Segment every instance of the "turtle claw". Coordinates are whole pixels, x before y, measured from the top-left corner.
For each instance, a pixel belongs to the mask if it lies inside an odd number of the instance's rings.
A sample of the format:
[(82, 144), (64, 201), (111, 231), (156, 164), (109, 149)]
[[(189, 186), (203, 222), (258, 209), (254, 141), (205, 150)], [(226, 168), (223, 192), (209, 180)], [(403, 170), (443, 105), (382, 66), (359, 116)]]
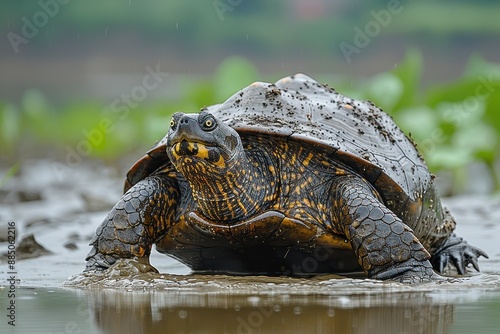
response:
[(479, 272), (478, 258), (482, 256), (488, 259), (488, 255), (483, 251), (475, 247), (468, 244), (467, 242), (453, 234), (434, 254), (432, 260), (433, 267), (440, 273), (442, 273), (450, 262), (453, 263), (459, 275), (464, 275), (467, 267), (470, 263), (475, 270)]
[(476, 258), (471, 258), (471, 262), (476, 271), (478, 271), (479, 273), (480, 269)]
[(463, 261), (460, 261), (462, 260), (458, 258), (460, 257), (452, 257), (452, 260), (453, 264), (457, 270), (458, 274), (460, 275), (464, 275), (465, 273), (465, 269)]
[(444, 256), (445, 257), (441, 257), (436, 261), (437, 263), (437, 269), (436, 267), (436, 263), (434, 263), (434, 266), (436, 270), (440, 273), (443, 273), (444, 270), (448, 264), (448, 257)]

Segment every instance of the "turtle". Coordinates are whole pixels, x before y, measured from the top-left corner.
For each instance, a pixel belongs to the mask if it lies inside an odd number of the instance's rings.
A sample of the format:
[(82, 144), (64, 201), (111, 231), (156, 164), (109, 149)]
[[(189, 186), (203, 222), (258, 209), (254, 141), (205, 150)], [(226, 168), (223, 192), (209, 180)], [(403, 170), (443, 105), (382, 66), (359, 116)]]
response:
[(240, 275), (311, 276), (323, 274), (358, 275), (369, 278), (413, 283), (438, 279), (448, 266), (463, 275), (469, 263), (479, 272), (478, 257), (488, 255), (455, 234), (456, 220), (441, 203), (434, 179), (412, 139), (404, 134), (389, 115), (370, 102), (349, 98), (303, 74), (299, 73), (281, 79), (274, 83), (255, 82), (231, 96), (223, 103), (202, 108), (198, 113), (177, 112), (172, 116), (167, 134), (127, 172), (123, 195), (98, 228), (92, 240), (85, 271), (105, 270), (122, 258), (132, 258), (147, 265), (148, 270), (156, 270), (148, 262), (153, 244), (158, 251), (185, 263), (195, 273)]

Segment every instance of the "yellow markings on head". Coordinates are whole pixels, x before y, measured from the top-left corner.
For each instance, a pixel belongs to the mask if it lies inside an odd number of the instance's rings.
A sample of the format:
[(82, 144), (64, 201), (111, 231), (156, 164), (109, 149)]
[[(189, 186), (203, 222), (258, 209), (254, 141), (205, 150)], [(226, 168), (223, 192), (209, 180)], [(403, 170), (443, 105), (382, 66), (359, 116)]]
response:
[[(194, 161), (189, 158), (195, 157), (200, 159), (209, 160), (209, 148), (205, 145), (201, 143), (193, 142), (188, 142), (188, 147), (181, 148), (181, 143), (182, 142), (178, 142), (172, 147), (171, 152), (175, 159), (179, 159), (183, 156), (186, 163), (191, 163)], [(211, 161), (211, 163), (221, 168), (226, 168), (226, 162), (222, 155), (219, 155), (219, 159), (215, 162)], [(185, 151), (183, 155), (180, 150), (183, 149), (189, 152), (187, 156)]]
[[(199, 158), (204, 159), (208, 158), (209, 151), (208, 150), (206, 146), (202, 144), (197, 144), (197, 146), (198, 150), (196, 155), (195, 156)], [(194, 150), (195, 144), (193, 143), (189, 143), (189, 149), (192, 150), (192, 146)]]
[(180, 149), (180, 143), (176, 143), (173, 147), (172, 145), (171, 152), (172, 154), (177, 161), (180, 157), (178, 153), (177, 153)]
[[(197, 145), (198, 150), (196, 155), (195, 156), (201, 159), (208, 159), (209, 157), (209, 149), (203, 144), (199, 143), (195, 144)], [(219, 159), (215, 162), (211, 162), (215, 165), (221, 168), (225, 168), (226, 164), (225, 160), (222, 155), (219, 155)], [(191, 142), (190, 145), (192, 144)]]
[(221, 154), (218, 160), (218, 161), (212, 163), (219, 167), (221, 168), (225, 168), (226, 166), (226, 162), (224, 158), (223, 158)]
[(197, 148), (197, 145), (193, 142), (188, 142), (188, 147), (187, 149), (192, 152)]

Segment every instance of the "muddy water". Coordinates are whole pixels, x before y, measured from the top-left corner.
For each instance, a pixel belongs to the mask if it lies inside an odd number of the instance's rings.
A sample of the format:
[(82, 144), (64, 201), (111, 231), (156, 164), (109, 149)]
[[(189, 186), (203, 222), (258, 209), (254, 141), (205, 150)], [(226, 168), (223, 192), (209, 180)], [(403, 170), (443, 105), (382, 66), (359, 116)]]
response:
[[(177, 291), (148, 291), (80, 290), (29, 288), (21, 289), (19, 298), (19, 324), (17, 328), (19, 333), (230, 333), (499, 333), (500, 292), (479, 290), (471, 293), (428, 291), (389, 291), (371, 294), (369, 286), (365, 286), (365, 293), (353, 294), (341, 288), (339, 292), (325, 295), (313, 294), (296, 295), (283, 292), (271, 294), (259, 294), (257, 290), (252, 294), (234, 293), (230, 290), (213, 293), (188, 292), (181, 289)], [(338, 282), (342, 285), (350, 283)]]
[[(104, 276), (88, 276), (80, 274), (84, 266), (84, 258), (89, 249), (87, 244), (95, 229), (120, 194), (119, 174), (98, 166), (84, 166), (70, 178), (60, 181), (48, 162), (34, 161), (21, 175), (5, 186), (0, 196), (0, 222), (15, 222), (18, 241), (30, 233), (51, 255), (16, 261), (14, 271), (17, 280), (13, 289), (8, 281), (10, 270), (5, 262), (0, 263), (0, 333), (493, 333), (500, 333), (500, 199), (476, 196), (454, 198), (444, 200), (459, 221), (458, 233), (487, 252), (491, 258), (479, 260), (482, 271), (479, 275), (472, 272), (465, 278), (413, 286), (369, 280), (326, 276), (309, 279), (287, 278), (215, 276), (192, 275), (184, 265), (154, 252), (151, 262), (162, 274), (134, 274), (123, 276), (126, 260)], [(13, 299), (15, 303), (15, 327), (9, 326), (8, 309)], [(0, 244), (0, 253), (7, 252), (8, 242)], [(0, 241), (4, 236), (7, 226), (1, 226)], [(9, 291), (14, 291), (15, 297), (9, 297)], [(87, 180), (98, 180), (91, 184)]]

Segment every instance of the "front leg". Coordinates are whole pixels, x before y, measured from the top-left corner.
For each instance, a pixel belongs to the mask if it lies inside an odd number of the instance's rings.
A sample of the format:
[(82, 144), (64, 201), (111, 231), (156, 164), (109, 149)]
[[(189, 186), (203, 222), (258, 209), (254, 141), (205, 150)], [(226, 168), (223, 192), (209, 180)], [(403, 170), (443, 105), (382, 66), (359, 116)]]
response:
[(367, 182), (355, 176), (339, 177), (333, 187), (334, 197), (334, 209), (337, 225), (350, 241), (360, 264), (368, 277), (378, 279), (391, 279), (403, 282), (419, 282), (429, 280), (436, 276), (429, 261), (430, 255), (415, 236), (410, 228), (381, 202), (375, 190), (369, 186)]
[(179, 191), (176, 180), (163, 174), (158, 174), (146, 178), (136, 184), (125, 193), (109, 213), (97, 230), (90, 244), (92, 248), (86, 259), (87, 263), (85, 271), (100, 270), (106, 269), (115, 262), (117, 258), (137, 258), (152, 270), (154, 269), (149, 264), (149, 257), (152, 245), (165, 234), (174, 218), (177, 201), (179, 197)]

